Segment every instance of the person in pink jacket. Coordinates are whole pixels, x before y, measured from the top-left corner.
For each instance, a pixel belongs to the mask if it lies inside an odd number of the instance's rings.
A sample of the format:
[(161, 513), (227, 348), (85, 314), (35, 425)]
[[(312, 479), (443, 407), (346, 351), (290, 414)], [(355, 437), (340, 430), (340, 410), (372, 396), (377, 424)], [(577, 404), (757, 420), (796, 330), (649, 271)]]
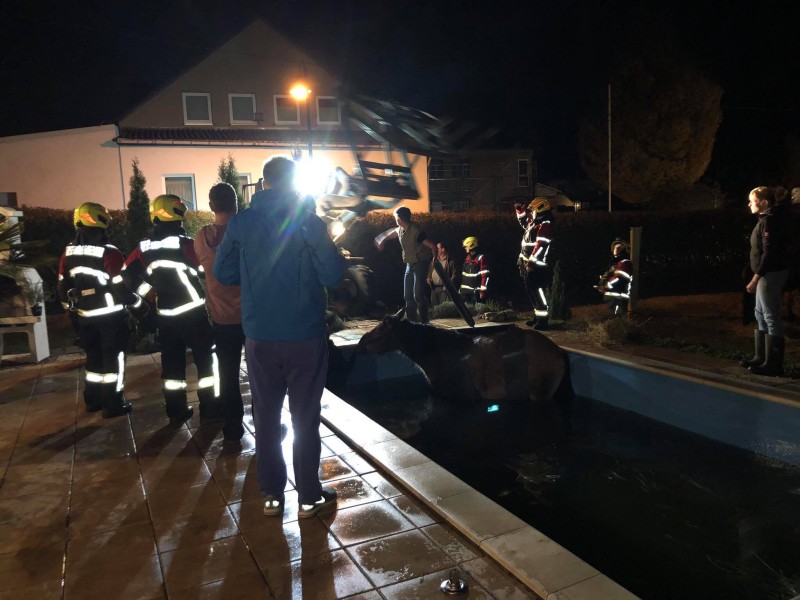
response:
[(206, 273), (206, 299), (208, 311), (212, 321), (212, 328), (219, 362), (220, 398), (224, 413), (223, 435), (226, 441), (239, 441), (244, 434), (243, 419), (243, 402), (240, 389), (240, 364), (245, 338), (242, 326), (240, 291), (239, 285), (223, 285), (212, 274), (217, 249), (223, 238), (229, 221), (237, 212), (237, 197), (234, 189), (229, 183), (217, 183), (209, 191), (210, 208), (215, 214), (215, 222), (200, 229), (194, 239), (195, 252)]

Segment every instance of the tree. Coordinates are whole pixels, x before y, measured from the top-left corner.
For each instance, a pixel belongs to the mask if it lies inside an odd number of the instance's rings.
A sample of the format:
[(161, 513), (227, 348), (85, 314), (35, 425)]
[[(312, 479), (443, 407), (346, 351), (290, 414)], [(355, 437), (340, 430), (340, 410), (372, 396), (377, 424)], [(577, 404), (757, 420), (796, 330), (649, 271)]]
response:
[(226, 158), (221, 159), (218, 170), (218, 176), (219, 182), (229, 183), (234, 189), (236, 193), (238, 209), (241, 211), (246, 207), (241, 187), (241, 181), (235, 163), (233, 156), (229, 153)]
[[(640, 204), (685, 190), (697, 182), (705, 172), (710, 162), (716, 136), (722, 117), (720, 102), (723, 89), (689, 64), (676, 60), (666, 52), (634, 55), (621, 62), (611, 75), (612, 97), (612, 192), (626, 202)], [(608, 181), (608, 140), (607, 107), (603, 103), (581, 123), (578, 142), (581, 165), (589, 177), (605, 189)]]
[(138, 158), (134, 158), (132, 162), (133, 173), (129, 181), (129, 201), (127, 206), (126, 233), (128, 243), (132, 247), (147, 236), (151, 227), (149, 209), (150, 201), (145, 188), (146, 184), (146, 179), (140, 169)]

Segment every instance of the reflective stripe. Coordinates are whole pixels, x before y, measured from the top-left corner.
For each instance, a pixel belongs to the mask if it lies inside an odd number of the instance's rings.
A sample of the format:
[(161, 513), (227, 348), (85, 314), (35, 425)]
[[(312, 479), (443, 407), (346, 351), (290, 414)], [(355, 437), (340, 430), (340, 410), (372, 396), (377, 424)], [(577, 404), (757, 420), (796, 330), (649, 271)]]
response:
[(549, 306), (548, 305), (546, 298), (546, 297), (542, 288), (538, 288), (539, 295), (545, 307)]
[(548, 243), (552, 242), (551, 241), (549, 238), (541, 237), (542, 236), (537, 236), (536, 240), (537, 242), (542, 241)]
[(173, 269), (181, 273), (187, 271), (193, 275), (197, 276), (198, 274), (197, 270), (186, 264), (181, 262), (163, 259), (153, 261), (153, 262), (148, 265), (147, 270), (148, 274), (152, 274), (155, 269), (162, 268), (168, 268)]
[(146, 295), (152, 290), (152, 286), (148, 283), (144, 282), (139, 285), (135, 293), (142, 297)]
[(95, 277), (98, 281), (100, 285), (104, 286), (107, 285), (110, 279), (109, 275), (103, 271), (83, 266), (78, 266), (73, 268), (69, 272), (70, 276), (74, 278), (77, 275), (86, 275)]
[(116, 390), (118, 392), (122, 391), (124, 384), (125, 360), (125, 355), (123, 351), (118, 354), (118, 374)]
[(548, 312), (547, 310), (543, 310), (535, 309), (533, 314), (537, 317), (544, 317), (548, 316)]
[(118, 381), (118, 375), (115, 373), (107, 373), (105, 374), (87, 371), (85, 377), (85, 381), (93, 383), (114, 383)]
[(88, 317), (100, 316), (117, 312), (124, 309), (123, 304), (116, 304), (113, 297), (110, 293), (106, 292), (104, 296), (106, 302), (106, 306), (95, 309), (87, 310), (82, 310), (79, 306), (77, 312), (79, 316)]
[(143, 301), (141, 297), (137, 295), (136, 298), (137, 298), (135, 302), (130, 306), (133, 308), (138, 308), (142, 305)]
[(171, 236), (160, 240), (143, 240), (140, 244), (140, 249), (144, 252), (160, 249), (180, 249), (180, 238), (176, 236)]
[(111, 279), (111, 282), (114, 284), (118, 284), (123, 282), (123, 280), (122, 276), (118, 274)]
[(68, 256), (83, 256), (102, 257), (104, 254), (106, 249), (105, 247), (89, 245), (77, 245), (73, 246), (67, 246), (64, 253)]
[(187, 388), (187, 382), (184, 380), (165, 380), (163, 385), (166, 390), (182, 390)]
[(173, 316), (181, 314), (186, 312), (198, 306), (204, 306), (205, 302), (201, 297), (200, 299), (191, 302), (172, 309), (158, 309), (157, 312), (160, 315), (169, 316)]

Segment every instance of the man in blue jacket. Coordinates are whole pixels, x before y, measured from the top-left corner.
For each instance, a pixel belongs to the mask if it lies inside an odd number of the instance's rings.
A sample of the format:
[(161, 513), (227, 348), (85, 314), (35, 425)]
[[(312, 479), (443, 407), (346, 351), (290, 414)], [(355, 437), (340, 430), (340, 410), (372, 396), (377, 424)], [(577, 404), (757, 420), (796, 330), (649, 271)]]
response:
[(337, 284), (345, 272), (345, 262), (328, 235), (324, 221), (305, 209), (294, 184), (295, 164), (286, 157), (274, 157), (265, 163), (263, 173), (266, 189), (254, 195), (250, 207), (232, 218), (217, 252), (213, 275), (224, 285), (241, 285), (241, 304), (246, 356), (251, 388), (256, 442), (257, 477), (265, 500), (264, 514), (275, 517), (283, 514), (287, 470), (281, 447), (281, 413), (284, 397), (288, 394), (294, 436), (293, 459), (300, 518), (309, 517), (336, 504), (336, 491), (322, 488), (318, 475), (321, 451), (320, 426), (320, 402), (325, 383), (328, 363), (327, 332), (325, 321), (326, 296), (324, 287)]

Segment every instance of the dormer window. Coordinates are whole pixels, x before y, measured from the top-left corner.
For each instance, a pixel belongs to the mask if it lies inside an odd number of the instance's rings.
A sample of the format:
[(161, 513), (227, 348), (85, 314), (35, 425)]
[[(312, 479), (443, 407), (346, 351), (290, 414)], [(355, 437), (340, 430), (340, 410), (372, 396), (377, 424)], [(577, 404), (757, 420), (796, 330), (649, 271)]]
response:
[(184, 125), (212, 125), (210, 93), (191, 93), (183, 92)]
[(255, 115), (256, 111), (255, 98), (255, 94), (229, 94), (230, 121), (231, 125), (256, 125)]
[(319, 96), (317, 99), (317, 106), (318, 124), (340, 124), (341, 122), (340, 108), (338, 100), (336, 97)]
[(274, 95), (275, 121), (276, 124), (300, 124), (299, 106), (299, 102), (290, 95)]

